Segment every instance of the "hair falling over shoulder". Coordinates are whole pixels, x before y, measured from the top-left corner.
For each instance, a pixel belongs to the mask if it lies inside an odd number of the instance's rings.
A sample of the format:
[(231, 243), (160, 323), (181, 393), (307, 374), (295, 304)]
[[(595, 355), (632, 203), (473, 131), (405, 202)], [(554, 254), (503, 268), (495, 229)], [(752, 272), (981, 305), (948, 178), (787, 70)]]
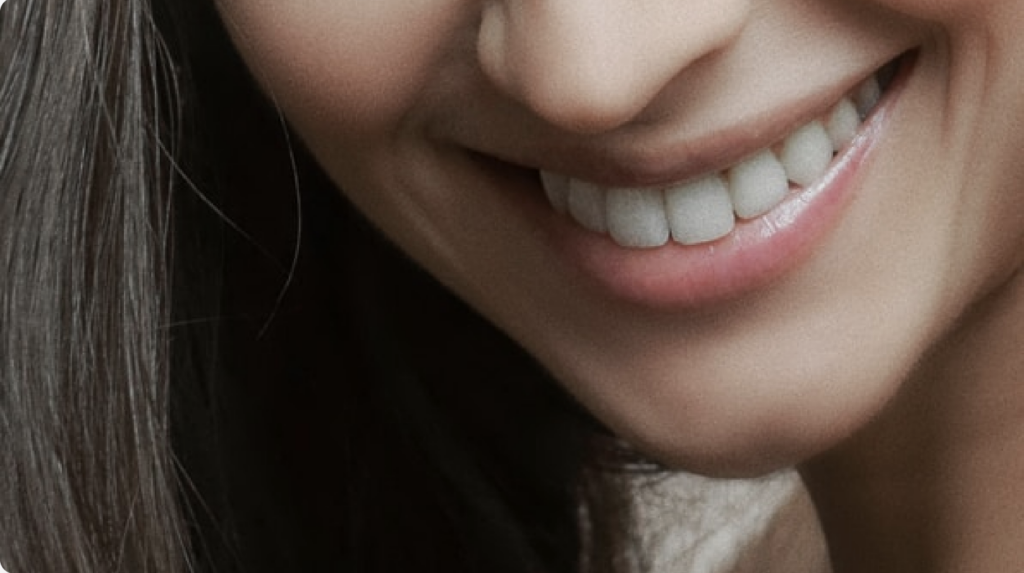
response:
[(147, 6), (143, 2), (9, 2), (0, 16), (0, 132), (4, 137), (0, 155), (0, 256), (4, 279), (0, 284), (0, 431), (3, 439), (0, 495), (4, 508), (0, 529), (3, 563), (12, 571), (185, 571), (187, 545), (166, 532), (181, 528), (166, 409), (168, 398), (168, 216), (169, 171), (166, 156), (156, 152), (156, 142), (172, 145), (165, 107), (172, 100), (166, 66)]
[(419, 571), (558, 572), (619, 570), (620, 529), (629, 505), (613, 501), (615, 475), (589, 464), (603, 433), (512, 344), (415, 269), (347, 207), (301, 150), (293, 150), (278, 117), (260, 100), (225, 39), (212, 6), (159, 0), (11, 0), (0, 14), (0, 368), (0, 560), (11, 573), (55, 573), (320, 570), (364, 572)]

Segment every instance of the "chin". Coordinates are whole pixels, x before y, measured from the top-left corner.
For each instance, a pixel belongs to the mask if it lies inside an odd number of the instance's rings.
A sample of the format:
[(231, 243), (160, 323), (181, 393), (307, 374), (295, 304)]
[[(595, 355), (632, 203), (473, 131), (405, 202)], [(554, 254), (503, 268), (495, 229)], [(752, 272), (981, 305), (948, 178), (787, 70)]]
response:
[(911, 374), (917, 361), (949, 325), (936, 310), (942, 303), (940, 282), (928, 281), (926, 269), (887, 282), (872, 292), (855, 286), (863, 295), (857, 299), (819, 280), (824, 261), (813, 260), (806, 271), (770, 289), (762, 297), (702, 313), (647, 312), (630, 305), (581, 305), (587, 312), (555, 320), (557, 309), (531, 314), (546, 320), (512, 324), (511, 334), (543, 363), (563, 386), (618, 435), (665, 466), (713, 476), (734, 477), (758, 475), (796, 465), (834, 447), (866, 425), (882, 411)]
[(603, 372), (556, 372), (556, 376), (581, 402), (616, 433), (645, 454), (667, 467), (715, 477), (751, 477), (794, 466), (833, 447), (870, 422), (885, 406), (899, 387), (906, 365), (880, 363), (870, 370), (827, 358), (813, 362), (806, 355), (790, 361), (778, 360), (769, 368), (741, 360), (698, 367), (685, 357), (678, 366), (649, 367), (624, 364)]

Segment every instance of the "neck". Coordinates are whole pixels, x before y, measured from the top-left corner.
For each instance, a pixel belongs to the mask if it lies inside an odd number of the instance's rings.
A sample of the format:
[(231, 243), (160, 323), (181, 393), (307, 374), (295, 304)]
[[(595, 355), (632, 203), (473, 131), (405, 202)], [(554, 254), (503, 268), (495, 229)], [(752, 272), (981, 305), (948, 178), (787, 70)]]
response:
[(1024, 373), (1024, 292), (1019, 277), (969, 314), (957, 330), (935, 348), (910, 377), (901, 392), (876, 420), (841, 446), (806, 464), (800, 469), (817, 507), (828, 542), (835, 573), (947, 573), (966, 571), (1003, 573), (1024, 572)]

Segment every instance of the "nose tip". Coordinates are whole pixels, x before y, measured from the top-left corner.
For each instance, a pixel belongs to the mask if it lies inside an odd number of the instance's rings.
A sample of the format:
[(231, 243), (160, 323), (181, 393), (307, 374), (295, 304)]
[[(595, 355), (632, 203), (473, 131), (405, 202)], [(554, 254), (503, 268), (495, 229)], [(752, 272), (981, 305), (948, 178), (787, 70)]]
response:
[(600, 0), (488, 0), (483, 9), (477, 47), (480, 66), (493, 83), (542, 118), (564, 129), (585, 133), (608, 131), (631, 121), (675, 78), (693, 62), (728, 45), (740, 31), (747, 16), (750, 0)]

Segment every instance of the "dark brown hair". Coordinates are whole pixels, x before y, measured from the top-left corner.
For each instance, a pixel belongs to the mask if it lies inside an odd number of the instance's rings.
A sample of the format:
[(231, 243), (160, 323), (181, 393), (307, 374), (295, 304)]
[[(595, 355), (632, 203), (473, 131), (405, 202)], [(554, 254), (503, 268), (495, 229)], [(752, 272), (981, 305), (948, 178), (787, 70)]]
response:
[(598, 465), (615, 443), (557, 387), (529, 357), (384, 241), (340, 196), (253, 87), (208, 3), (135, 0), (11, 0), (0, 13), (0, 258), (5, 270), (0, 290), (0, 560), (15, 573), (241, 571), (414, 571), (561, 572), (616, 569), (628, 506), (615, 493), (616, 472)]
[(187, 542), (166, 532), (182, 530), (166, 407), (168, 400), (168, 263), (171, 124), (167, 113), (174, 85), (150, 15), (144, 2), (63, 1), (7, 2), (0, 23), (0, 134), (0, 266), (0, 404), (2, 528), (0, 545), (4, 564), (15, 571), (184, 571)]

